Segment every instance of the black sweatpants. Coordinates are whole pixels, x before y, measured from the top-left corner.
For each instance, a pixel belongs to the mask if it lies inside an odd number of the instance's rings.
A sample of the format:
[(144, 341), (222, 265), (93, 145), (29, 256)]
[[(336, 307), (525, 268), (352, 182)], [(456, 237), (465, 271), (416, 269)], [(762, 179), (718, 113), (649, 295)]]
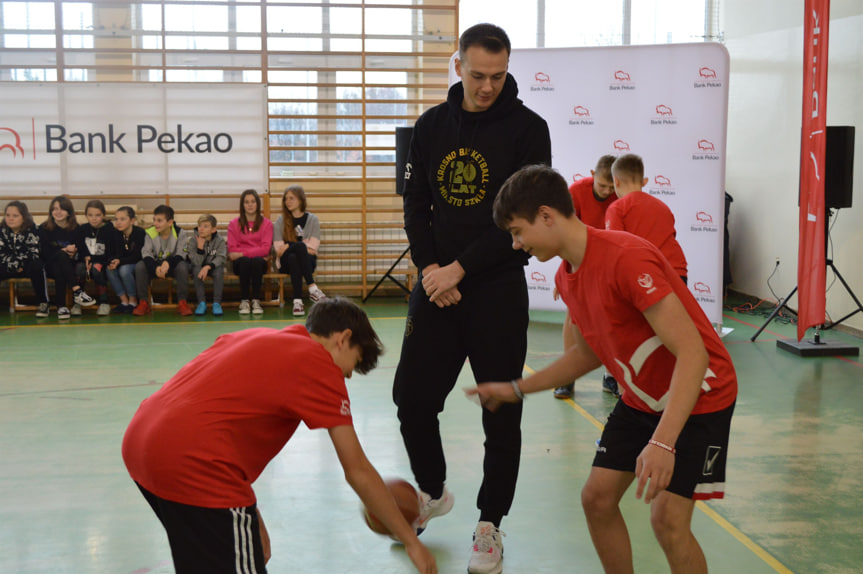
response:
[[(460, 290), (463, 298), (457, 305), (441, 309), (426, 297), (420, 277), (411, 295), (400, 360), (395, 376), (393, 394), (411, 467), (420, 489), (433, 495), (441, 491), (446, 478), (446, 463), (441, 440), (438, 416), (467, 358), (477, 383), (508, 381), (522, 376), (526, 354), (528, 315), (528, 296), (523, 270), (519, 269)], [(485, 435), (484, 476), (477, 498), (482, 520), (498, 523), (509, 511), (514, 495), (520, 460), (522, 403), (504, 404), (495, 414), (483, 408), (481, 417)]]
[(49, 299), (46, 285), (47, 281), (43, 264), (40, 259), (28, 260), (23, 265), (23, 271), (18, 271), (8, 272), (4, 269), (0, 269), (0, 282), (6, 279), (14, 278), (27, 277), (30, 279), (32, 288), (40, 303), (48, 303)]
[(167, 532), (176, 574), (267, 574), (255, 505), (235, 508), (206, 508), (182, 504), (164, 499), (149, 491), (136, 482), (136, 484)]

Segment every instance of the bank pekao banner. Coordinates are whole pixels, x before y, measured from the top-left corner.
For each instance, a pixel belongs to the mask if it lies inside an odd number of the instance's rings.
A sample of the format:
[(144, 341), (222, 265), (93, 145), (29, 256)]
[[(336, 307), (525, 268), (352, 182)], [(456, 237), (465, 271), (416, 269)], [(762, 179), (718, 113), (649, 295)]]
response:
[[(643, 190), (663, 200), (675, 215), (677, 236), (688, 261), (688, 286), (712, 323), (722, 323), (724, 200), (729, 58), (723, 45), (711, 43), (638, 46), (512, 50), (509, 70), (518, 81), (519, 97), (548, 122), (552, 142), (553, 166), (571, 183), (589, 175), (599, 157), (606, 154), (636, 153), (643, 158), (649, 183)], [(561, 301), (553, 301), (554, 276), (560, 260), (543, 264), (531, 257), (526, 273), (532, 309), (566, 309)], [(458, 80), (451, 65), (450, 81)]]
[(236, 193), (246, 188), (267, 188), (266, 91), (262, 85), (137, 84), (5, 83), (0, 84), (0, 195), (11, 195), (186, 193)]
[(805, 5), (802, 132), (800, 172), (799, 229), (798, 263), (799, 309), (797, 336), (799, 342), (804, 336), (808, 327), (825, 324), (826, 304), (826, 247), (824, 238), (826, 217), (824, 177), (825, 167), (826, 122), (829, 14), (829, 0), (806, 0)]

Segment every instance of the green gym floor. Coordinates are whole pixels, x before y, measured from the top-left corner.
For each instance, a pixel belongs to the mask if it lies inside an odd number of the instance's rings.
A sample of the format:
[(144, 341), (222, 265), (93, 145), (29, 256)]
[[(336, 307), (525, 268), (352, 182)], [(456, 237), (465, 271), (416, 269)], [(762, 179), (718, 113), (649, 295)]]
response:
[[(261, 318), (241, 318), (230, 308), (224, 317), (178, 318), (168, 310), (147, 318), (85, 316), (60, 325), (55, 317), (37, 321), (32, 313), (0, 314), (0, 573), (7, 574), (137, 574), (173, 572), (168, 544), (160, 525), (126, 473), (120, 455), (121, 436), (137, 405), (220, 334), (259, 325), (280, 328), (295, 321), (288, 310), (269, 309)], [(738, 370), (740, 393), (732, 428), (726, 499), (698, 505), (693, 524), (713, 574), (863, 573), (863, 372), (859, 358), (800, 358), (776, 348), (776, 339), (792, 337), (794, 326), (772, 323), (754, 344), (749, 339), (763, 320), (727, 311), (723, 325), (735, 329), (724, 338)], [(513, 509), (504, 522), (505, 574), (601, 573), (578, 500), (590, 466), (596, 437), (615, 400), (600, 391), (599, 370), (577, 382), (574, 401), (559, 401), (548, 394), (532, 396), (525, 405), (522, 469)], [(358, 499), (345, 483), (326, 432), (301, 429), (254, 485), (272, 540), (271, 573), (327, 574), (338, 573), (380, 574), (413, 571), (402, 547), (367, 530), (360, 516)], [(464, 573), (476, 519), (475, 498), (481, 474), (482, 438), (478, 408), (456, 391), (451, 394), (441, 421), (449, 469), (448, 486), (457, 499), (453, 513), (434, 520), (421, 539), (435, 552), (441, 573)], [(388, 349), (376, 371), (348, 382), (356, 428), (367, 454), (383, 476), (411, 477), (389, 393), (407, 308), (401, 299), (379, 298), (365, 306)], [(629, 491), (623, 502), (638, 574), (669, 571), (648, 524), (648, 508)], [(536, 312), (530, 326), (526, 373), (543, 367), (560, 355), (560, 317), (558, 313)], [(838, 332), (829, 335), (860, 346), (861, 341)], [(468, 369), (464, 370), (457, 389), (472, 384)]]

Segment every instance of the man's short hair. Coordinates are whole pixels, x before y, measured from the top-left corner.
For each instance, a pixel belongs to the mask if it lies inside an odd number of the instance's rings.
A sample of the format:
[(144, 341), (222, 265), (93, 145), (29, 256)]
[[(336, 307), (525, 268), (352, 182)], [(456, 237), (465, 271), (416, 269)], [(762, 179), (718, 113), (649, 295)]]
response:
[(507, 34), (503, 29), (498, 26), (488, 23), (481, 23), (473, 26), (464, 31), (459, 40), (459, 60), (464, 60), (467, 49), (473, 46), (479, 46), (491, 53), (496, 54), (504, 50), (506, 51), (508, 58), (511, 53), (511, 44)]
[(600, 157), (598, 160), (594, 169), (595, 176), (599, 176), (609, 180), (611, 179), (611, 167), (616, 160), (616, 156), (607, 154)]
[(155, 208), (153, 212), (154, 216), (159, 215), (163, 215), (168, 222), (174, 219), (174, 212), (173, 208), (167, 205), (160, 205)]
[(499, 228), (508, 231), (508, 224), (516, 217), (522, 218), (531, 223), (535, 220), (540, 207), (544, 205), (553, 208), (569, 219), (574, 213), (574, 207), (566, 180), (554, 169), (543, 164), (538, 164), (524, 167), (509, 177), (501, 188), (494, 202), (493, 211), (494, 221)]
[(197, 221), (199, 225), (204, 222), (208, 222), (213, 228), (217, 227), (217, 221), (216, 217), (211, 214), (204, 214), (199, 217)]
[(355, 369), (359, 374), (366, 374), (377, 366), (378, 358), (383, 352), (383, 346), (377, 334), (372, 327), (366, 314), (358, 305), (344, 297), (337, 296), (319, 301), (312, 306), (305, 322), (306, 329), (311, 333), (323, 337), (348, 329), (352, 331), (350, 342), (352, 346), (358, 346), (361, 351), (361, 359)]
[(644, 165), (641, 157), (635, 154), (624, 154), (617, 158), (612, 165), (611, 170), (613, 177), (617, 178), (623, 181), (641, 183), (644, 177)]

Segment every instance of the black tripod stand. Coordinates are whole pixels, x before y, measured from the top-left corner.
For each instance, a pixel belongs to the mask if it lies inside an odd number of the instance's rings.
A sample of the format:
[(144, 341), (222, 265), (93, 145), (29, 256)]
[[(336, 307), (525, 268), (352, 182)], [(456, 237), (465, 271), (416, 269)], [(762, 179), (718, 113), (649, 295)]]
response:
[[(831, 270), (857, 305), (857, 309), (838, 320), (820, 326), (816, 326), (813, 340), (803, 340), (799, 342), (795, 339), (785, 339), (777, 341), (777, 347), (801, 356), (816, 356), (859, 355), (859, 348), (854, 346), (844, 344), (838, 341), (822, 340), (820, 336), (820, 331), (830, 330), (857, 313), (863, 311), (863, 305), (835, 266), (832, 259), (827, 258), (825, 263), (827, 268)], [(776, 307), (765, 322), (750, 339), (753, 343), (759, 335), (787, 304), (790, 299), (797, 291), (799, 287), (795, 286), (792, 290)], [(825, 223), (825, 246), (828, 246), (829, 220), (833, 213), (830, 208)]]
[(408, 253), (411, 250), (409, 245), (401, 254), (384, 274), (372, 289), (362, 298), (362, 302), (365, 302), (376, 290), (383, 282), (384, 280), (389, 279), (397, 285), (408, 294), (410, 294), (411, 290), (399, 280), (392, 276), (392, 272), (401, 261)]

